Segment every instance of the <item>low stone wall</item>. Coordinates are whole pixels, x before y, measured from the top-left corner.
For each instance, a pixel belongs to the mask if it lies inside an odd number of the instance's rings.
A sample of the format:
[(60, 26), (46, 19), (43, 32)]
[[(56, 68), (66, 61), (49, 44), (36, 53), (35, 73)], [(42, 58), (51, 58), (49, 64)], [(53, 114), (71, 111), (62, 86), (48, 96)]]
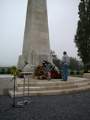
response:
[(84, 73), (83, 77), (86, 78), (90, 79), (90, 73)]
[(9, 75), (0, 75), (0, 95), (7, 95), (8, 93), (8, 89), (14, 88), (13, 87), (13, 79), (12, 81), (13, 76)]

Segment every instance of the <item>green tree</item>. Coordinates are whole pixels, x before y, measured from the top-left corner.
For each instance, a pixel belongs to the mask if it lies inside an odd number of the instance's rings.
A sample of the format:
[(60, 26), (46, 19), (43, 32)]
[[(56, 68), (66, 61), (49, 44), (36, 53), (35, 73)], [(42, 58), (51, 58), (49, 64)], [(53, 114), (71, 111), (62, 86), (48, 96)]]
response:
[(73, 70), (79, 71), (77, 70), (82, 70), (83, 69), (83, 65), (82, 61), (78, 61), (76, 58), (72, 57), (70, 57), (70, 62), (69, 66), (70, 70), (75, 71)]
[(70, 57), (70, 65), (69, 66), (70, 70), (73, 70), (71, 71), (76, 70), (78, 69), (78, 62), (76, 58)]
[(10, 69), (10, 73), (15, 76), (18, 76), (20, 72), (17, 68), (16, 66), (12, 66)]
[(0, 72), (1, 74), (5, 74), (5, 69), (3, 67)]
[(75, 42), (78, 49), (78, 54), (81, 58), (83, 62), (86, 67), (87, 70), (88, 67), (86, 66), (90, 64), (90, 0), (80, 0), (79, 9), (79, 18), (77, 31), (75, 37)]

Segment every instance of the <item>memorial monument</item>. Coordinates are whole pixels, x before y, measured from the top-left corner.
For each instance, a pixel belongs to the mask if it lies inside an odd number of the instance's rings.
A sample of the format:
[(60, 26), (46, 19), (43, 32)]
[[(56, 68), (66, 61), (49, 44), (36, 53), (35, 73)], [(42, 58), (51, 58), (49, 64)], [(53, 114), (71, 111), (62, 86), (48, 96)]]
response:
[(19, 56), (19, 58), (18, 67), (22, 69), (27, 62), (30, 65), (36, 65), (40, 64), (43, 60), (47, 60), (50, 61), (50, 48), (49, 37), (48, 24), (47, 7), (46, 0), (28, 0), (27, 12), (26, 21), (25, 29), (24, 38), (23, 46), (22, 55)]

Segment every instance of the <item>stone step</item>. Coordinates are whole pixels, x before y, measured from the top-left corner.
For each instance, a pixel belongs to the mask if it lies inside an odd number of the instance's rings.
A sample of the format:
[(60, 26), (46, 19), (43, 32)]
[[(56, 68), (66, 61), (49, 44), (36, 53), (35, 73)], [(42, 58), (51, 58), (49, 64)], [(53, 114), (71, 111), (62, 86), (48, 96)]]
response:
[[(76, 84), (84, 82), (89, 82), (90, 80), (86, 79), (81, 79), (83, 80), (76, 80), (72, 81), (74, 80), (70, 81), (71, 80), (67, 81), (59, 81), (61, 80), (56, 81), (58, 80), (54, 81), (56, 80), (46, 81), (47, 80), (39, 81), (31, 81), (29, 82), (29, 86), (53, 86), (57, 85), (55, 86), (61, 85), (65, 85)], [(23, 82), (19, 82), (21, 83), (17, 83), (17, 87), (23, 87)], [(28, 86), (28, 82), (25, 82), (25, 86)]]
[(51, 85), (45, 86), (47, 85), (38, 86), (40, 85), (36, 86), (28, 86), (30, 87), (26, 86), (23, 88), (23, 86), (17, 87), (17, 91), (23, 91), (24, 88), (25, 91), (29, 91), (27, 90), (32, 91), (36, 91), (49, 90), (55, 90), (62, 89), (75, 88), (81, 86), (90, 85), (90, 81), (86, 82), (76, 83), (69, 84), (65, 84), (61, 85), (62, 84), (55, 85), (57, 84), (53, 85)]
[[(52, 95), (65, 93), (69, 92), (68, 93), (72, 91), (73, 92), (75, 91), (86, 90), (90, 88), (90, 81), (89, 79), (81, 78), (73, 77), (75, 78), (69, 78), (69, 80), (68, 81), (52, 80), (51, 81), (45, 80), (30, 80), (29, 89), (28, 86), (28, 81), (26, 81), (25, 86), (25, 90), (24, 88), (25, 92), (25, 95), (28, 95), (28, 90), (31, 96), (32, 95), (50, 95), (50, 94)], [(16, 92), (16, 96), (22, 96), (23, 94), (23, 80), (19, 80), (17, 81)], [(13, 95), (13, 90), (10, 90), (9, 93), (12, 97)]]
[[(81, 86), (74, 88), (65, 89), (55, 90), (50, 90), (36, 91), (31, 91), (29, 92), (29, 96), (34, 96), (41, 95), (39, 96), (46, 95), (56, 95), (65, 94), (77, 92), (81, 91), (90, 90), (90, 85), (84, 85), (86, 86)], [(16, 91), (15, 93), (17, 97), (19, 97), (23, 96), (23, 93), (24, 92)], [(11, 91), (13, 90), (9, 91), (10, 96), (13, 97), (13, 91)], [(24, 95), (27, 96), (28, 94), (28, 90), (27, 92), (26, 90)]]
[(90, 81), (90, 73), (84, 73), (83, 77), (86, 78), (88, 78)]

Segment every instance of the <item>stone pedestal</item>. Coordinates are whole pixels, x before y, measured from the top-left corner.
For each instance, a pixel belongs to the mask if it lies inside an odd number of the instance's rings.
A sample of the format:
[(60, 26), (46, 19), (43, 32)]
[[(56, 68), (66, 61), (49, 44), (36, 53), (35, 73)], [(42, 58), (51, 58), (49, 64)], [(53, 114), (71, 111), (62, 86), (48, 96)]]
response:
[(84, 73), (83, 77), (86, 78), (90, 79), (90, 73)]
[(8, 90), (13, 89), (13, 83), (14, 85), (13, 76), (9, 75), (0, 75), (0, 95), (8, 95)]

